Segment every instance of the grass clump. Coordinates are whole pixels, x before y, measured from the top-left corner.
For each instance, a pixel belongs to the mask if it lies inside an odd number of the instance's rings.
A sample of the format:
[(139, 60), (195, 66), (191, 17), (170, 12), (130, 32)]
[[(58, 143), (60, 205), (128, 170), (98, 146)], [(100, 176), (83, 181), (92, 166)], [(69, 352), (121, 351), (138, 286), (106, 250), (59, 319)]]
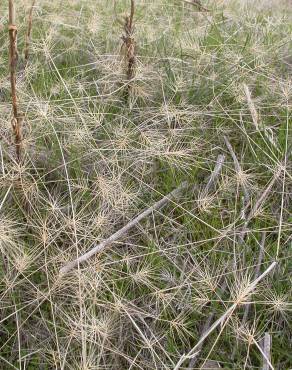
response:
[[(290, 284), (291, 208), (291, 8), (286, 0), (253, 2), (236, 0), (196, 2), (196, 6), (184, 1), (80, 1), (74, 0), (37, 2), (17, 1), (15, 24), (18, 29), (18, 50), (25, 50), (28, 26), (25, 13), (34, 11), (29, 46), (29, 64), (19, 52), (19, 65), (26, 65), (13, 73), (17, 86), (18, 111), (23, 113), (20, 162), (15, 154), (15, 139), (10, 124), (12, 107), (9, 62), (8, 5), (1, 2), (0, 58), (0, 169), (1, 177), (0, 226), (1, 364), (2, 368), (37, 369), (191, 369), (215, 366), (226, 369), (291, 368), (291, 289)], [(59, 270), (107, 240), (148, 208), (151, 212), (102, 250), (63, 275)], [(168, 199), (163, 208), (150, 208), (186, 181), (189, 186), (177, 197)], [(121, 59), (121, 18), (124, 32), (124, 55)]]

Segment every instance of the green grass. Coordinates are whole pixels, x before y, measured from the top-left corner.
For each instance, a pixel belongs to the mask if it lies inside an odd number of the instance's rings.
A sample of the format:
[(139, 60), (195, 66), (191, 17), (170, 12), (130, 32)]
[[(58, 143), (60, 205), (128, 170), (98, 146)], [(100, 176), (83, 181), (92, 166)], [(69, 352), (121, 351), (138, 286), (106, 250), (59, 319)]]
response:
[[(8, 63), (7, 4), (1, 2), (0, 57), (1, 202), (0, 211), (0, 275), (1, 369), (174, 369), (179, 360), (198, 343), (205, 323), (212, 314), (212, 324), (237, 301), (238, 306), (224, 324), (208, 336), (193, 368), (203, 368), (207, 360), (217, 361), (223, 369), (263, 369), (263, 356), (259, 348), (265, 333), (272, 335), (271, 363), (276, 370), (292, 368), (291, 347), (291, 178), (291, 7), (286, 0), (252, 2), (235, 0), (202, 2), (211, 12), (202, 13), (180, 0), (136, 1), (135, 36), (138, 64), (129, 99), (127, 99), (125, 69), (121, 54), (122, 18), (129, 10), (129, 1), (96, 1), (38, 1), (34, 13), (32, 39), (29, 64), (23, 73), (19, 72), (18, 91), (19, 102), (24, 116), (22, 165), (16, 163), (10, 123), (11, 108)], [(116, 243), (65, 276), (59, 276), (60, 268), (108, 237), (186, 179), (192, 186), (173, 202), (144, 220)], [(247, 188), (251, 201), (246, 216), (273, 179), (280, 163), (284, 168), (258, 211), (247, 224), (244, 240), (239, 239), (244, 220), (243, 186)], [(29, 1), (17, 1), (18, 45), (20, 70)], [(254, 280), (263, 232), (266, 236), (260, 274), (276, 261), (278, 266), (245, 297), (244, 293)], [(223, 169), (206, 196), (203, 190), (220, 154), (226, 155)], [(230, 142), (242, 169), (238, 172), (224, 140), (225, 135)], [(187, 358), (179, 368), (189, 368), (192, 359)], [(247, 303), (251, 305), (247, 321), (243, 319)], [(244, 84), (249, 90), (252, 99), (249, 103)], [(257, 113), (258, 123), (252, 116), (253, 106)]]

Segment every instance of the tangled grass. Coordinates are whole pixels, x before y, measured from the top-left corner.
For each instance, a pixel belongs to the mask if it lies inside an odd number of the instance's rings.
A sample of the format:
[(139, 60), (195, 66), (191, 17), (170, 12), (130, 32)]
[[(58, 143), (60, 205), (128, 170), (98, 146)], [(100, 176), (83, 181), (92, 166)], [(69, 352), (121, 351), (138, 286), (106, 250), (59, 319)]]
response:
[[(243, 0), (202, 1), (203, 8), (180, 0), (136, 0), (134, 20), (128, 37), (134, 44), (135, 71), (126, 67), (123, 35), (125, 20), (129, 21), (130, 1), (41, 0), (36, 2), (31, 13), (31, 1), (19, 0), (16, 5), (16, 21), (18, 29), (18, 70), (16, 78), (19, 109), (22, 115), (22, 159), (17, 160), (11, 126), (11, 95), (8, 64), (8, 7), (5, 1), (0, 3), (0, 132), (1, 136), (0, 157), (0, 249), (2, 258), (0, 273), (1, 369), (190, 369), (203, 368), (246, 369), (288, 369), (292, 367), (291, 346), (291, 198), (292, 190), (291, 133), (292, 51), (291, 2), (284, 0)], [(65, 274), (60, 274), (61, 268), (105, 240), (186, 180), (190, 186), (162, 208), (155, 210), (107, 248)]]

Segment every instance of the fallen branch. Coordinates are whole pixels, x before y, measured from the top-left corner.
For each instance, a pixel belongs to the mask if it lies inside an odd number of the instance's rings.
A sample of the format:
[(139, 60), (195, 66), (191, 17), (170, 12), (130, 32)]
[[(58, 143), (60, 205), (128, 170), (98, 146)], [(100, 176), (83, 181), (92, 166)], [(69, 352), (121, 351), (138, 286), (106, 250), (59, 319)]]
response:
[(262, 370), (269, 370), (270, 366), (272, 368), (270, 364), (271, 364), (271, 338), (270, 334), (266, 332), (263, 339), (263, 344), (262, 348), (263, 352), (263, 365)]
[[(174, 190), (152, 206), (143, 212), (118, 231), (86, 253), (75, 260), (69, 263), (60, 269), (60, 274), (64, 274), (68, 272), (82, 263), (88, 260), (89, 258), (105, 249), (109, 245), (116, 241), (120, 238), (128, 231), (139, 223), (143, 219), (154, 211), (162, 208), (166, 204), (178, 195), (185, 189), (189, 186), (187, 182), (183, 182), (178, 188)], [(211, 175), (209, 180), (204, 190), (205, 191), (209, 189), (213, 185), (221, 170), (224, 162), (225, 156), (223, 155), (218, 155), (216, 163), (215, 168)]]
[(155, 211), (159, 210), (174, 198), (181, 194), (183, 190), (185, 190), (188, 186), (188, 182), (183, 182), (180, 186), (167, 195), (157, 202), (152, 206), (144, 211), (130, 222), (108, 238), (83, 255), (79, 257), (75, 260), (62, 267), (59, 274), (64, 274), (68, 272), (82, 263), (88, 260), (89, 258), (102, 251), (108, 246), (113, 243), (119, 239), (142, 220)]
[(278, 262), (273, 262), (265, 271), (265, 272), (252, 282), (235, 303), (218, 319), (213, 323), (207, 332), (203, 335), (195, 346), (190, 350), (188, 354), (182, 355), (180, 359), (174, 368), (174, 370), (178, 370), (185, 361), (186, 360), (192, 358), (193, 354), (201, 347), (203, 343), (210, 334), (219, 326), (223, 327), (229, 319), (235, 310), (252, 292), (256, 287), (260, 281), (274, 269)]
[(21, 130), (22, 119), (19, 113), (18, 106), (17, 92), (16, 85), (16, 72), (18, 59), (17, 44), (17, 28), (15, 24), (15, 8), (13, 0), (9, 0), (9, 28), (8, 26), (10, 43), (9, 48), (9, 57), (10, 77), (11, 91), (12, 99), (13, 117), (11, 123), (14, 136), (16, 152), (17, 161), (20, 162), (21, 156), (21, 143), (22, 139)]
[(24, 55), (25, 65), (27, 64), (29, 56), (29, 50), (31, 39), (32, 23), (32, 19), (33, 11), (36, 1), (37, 0), (33, 0), (32, 3), (29, 13), (28, 19), (28, 23), (27, 32), (25, 38)]

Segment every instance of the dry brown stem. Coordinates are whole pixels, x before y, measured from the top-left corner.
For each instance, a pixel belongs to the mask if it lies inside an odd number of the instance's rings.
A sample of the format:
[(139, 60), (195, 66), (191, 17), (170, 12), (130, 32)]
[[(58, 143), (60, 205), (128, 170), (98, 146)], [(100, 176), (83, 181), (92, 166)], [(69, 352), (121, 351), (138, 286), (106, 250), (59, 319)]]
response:
[(32, 22), (33, 11), (36, 1), (37, 0), (33, 0), (32, 3), (29, 13), (28, 20), (28, 25), (26, 34), (25, 38), (24, 55), (25, 65), (27, 64), (29, 56), (29, 49), (31, 40)]
[[(129, 82), (135, 77), (136, 61), (136, 48), (135, 41), (133, 36), (134, 32), (134, 24), (133, 20), (135, 11), (135, 4), (134, 0), (131, 0), (131, 8), (130, 15), (125, 17), (124, 30), (124, 34), (122, 37), (123, 42), (123, 46), (125, 50), (126, 72), (126, 74), (128, 82)], [(131, 88), (130, 83), (128, 85), (128, 89), (130, 89)]]
[(13, 0), (9, 0), (9, 28), (8, 26), (10, 43), (9, 46), (9, 59), (10, 77), (11, 91), (12, 99), (13, 117), (11, 122), (15, 141), (16, 155), (17, 161), (20, 162), (21, 156), (21, 143), (22, 139), (21, 130), (22, 118), (19, 113), (18, 104), (16, 82), (17, 64), (18, 60), (17, 41), (17, 28), (15, 24), (15, 8)]

